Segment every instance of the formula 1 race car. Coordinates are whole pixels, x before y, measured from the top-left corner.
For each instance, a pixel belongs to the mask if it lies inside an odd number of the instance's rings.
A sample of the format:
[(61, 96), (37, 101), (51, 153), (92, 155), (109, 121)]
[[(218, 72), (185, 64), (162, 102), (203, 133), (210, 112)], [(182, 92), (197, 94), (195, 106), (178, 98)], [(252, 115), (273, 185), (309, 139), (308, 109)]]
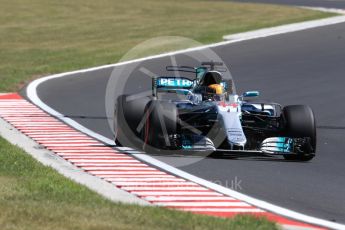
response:
[(223, 76), (227, 69), (222, 67), (223, 63), (212, 62), (203, 62), (200, 67), (177, 66), (167, 66), (166, 71), (193, 73), (194, 79), (178, 76), (168, 76), (152, 77), (152, 95), (147, 97), (136, 97), (136, 95), (122, 95), (117, 98), (115, 106), (114, 119), (115, 141), (117, 145), (140, 148), (149, 153), (154, 151), (160, 153), (176, 151), (212, 152), (212, 155), (231, 153), (242, 154), (253, 154), (269, 156), (280, 155), (289, 160), (304, 161), (310, 160), (315, 156), (316, 146), (316, 128), (314, 114), (310, 107), (303, 105), (291, 105), (283, 107), (276, 103), (260, 102), (252, 99), (260, 95), (258, 91), (249, 91), (237, 96), (235, 92), (232, 78)]

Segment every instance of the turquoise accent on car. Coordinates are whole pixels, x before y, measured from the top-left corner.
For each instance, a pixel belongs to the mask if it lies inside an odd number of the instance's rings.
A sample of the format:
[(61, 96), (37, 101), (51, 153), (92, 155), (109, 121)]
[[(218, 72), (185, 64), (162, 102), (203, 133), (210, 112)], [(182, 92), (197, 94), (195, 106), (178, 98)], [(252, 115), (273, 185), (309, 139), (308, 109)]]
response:
[(242, 94), (244, 95), (241, 96), (246, 97), (255, 97), (259, 96), (260, 92), (259, 94), (259, 91), (248, 91)]
[(199, 79), (207, 72), (207, 68), (205, 67), (200, 67), (196, 68), (196, 75), (197, 79)]
[(277, 143), (277, 149), (278, 147), (279, 151), (284, 152), (291, 152), (292, 148), (292, 146), (293, 140), (290, 138), (283, 137), (279, 137), (279, 139)]
[(188, 139), (183, 139), (182, 142), (182, 148), (185, 149), (191, 149), (192, 148), (192, 144), (190, 140)]

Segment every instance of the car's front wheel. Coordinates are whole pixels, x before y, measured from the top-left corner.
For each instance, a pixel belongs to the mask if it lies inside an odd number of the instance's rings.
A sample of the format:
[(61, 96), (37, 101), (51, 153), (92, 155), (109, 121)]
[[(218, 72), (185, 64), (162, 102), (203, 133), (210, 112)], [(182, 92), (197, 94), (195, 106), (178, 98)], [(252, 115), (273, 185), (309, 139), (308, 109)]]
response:
[(283, 116), (285, 123), (285, 132), (288, 137), (295, 138), (308, 138), (309, 142), (307, 147), (303, 148), (303, 152), (300, 152), (296, 154), (287, 154), (283, 157), (288, 160), (304, 161), (308, 161), (314, 158), (316, 149), (316, 124), (314, 114), (312, 110), (309, 106), (303, 105), (292, 105), (284, 107), (283, 112)]

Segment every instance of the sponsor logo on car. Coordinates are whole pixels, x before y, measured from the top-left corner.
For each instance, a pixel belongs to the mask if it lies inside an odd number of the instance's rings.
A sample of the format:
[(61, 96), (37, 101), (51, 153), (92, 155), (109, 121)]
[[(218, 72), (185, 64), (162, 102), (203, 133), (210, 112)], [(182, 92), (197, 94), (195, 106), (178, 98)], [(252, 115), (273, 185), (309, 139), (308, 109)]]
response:
[(181, 78), (174, 78), (170, 77), (172, 78), (161, 78), (157, 79), (157, 86), (162, 87), (183, 87), (183, 88), (187, 87), (191, 87), (193, 83), (193, 81), (187, 79)]

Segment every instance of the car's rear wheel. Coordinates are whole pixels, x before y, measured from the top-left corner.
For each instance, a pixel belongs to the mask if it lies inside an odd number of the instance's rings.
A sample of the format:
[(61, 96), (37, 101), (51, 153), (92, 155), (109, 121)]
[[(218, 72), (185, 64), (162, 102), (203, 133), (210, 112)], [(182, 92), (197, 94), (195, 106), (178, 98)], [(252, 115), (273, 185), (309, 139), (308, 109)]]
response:
[(302, 153), (298, 153), (294, 155), (290, 154), (284, 155), (284, 158), (288, 160), (304, 161), (308, 161), (312, 159), (315, 155), (316, 147), (316, 127), (314, 114), (312, 110), (309, 106), (301, 105), (290, 105), (283, 108), (283, 114), (285, 122), (285, 132), (288, 137), (295, 138), (302, 138), (307, 137), (310, 141), (310, 145), (304, 148)]
[(148, 152), (155, 152), (163, 150), (176, 149), (178, 148), (177, 137), (177, 109), (175, 104), (166, 101), (152, 100), (147, 104), (144, 115), (146, 119), (143, 131), (142, 136), (144, 143), (144, 150)]
[(114, 115), (114, 121), (115, 143), (118, 146), (122, 146), (139, 148), (142, 146), (142, 142), (140, 138), (140, 130), (137, 130), (142, 119), (146, 105), (150, 100), (148, 97), (138, 98), (132, 99), (126, 95), (120, 95), (117, 99), (115, 106)]

